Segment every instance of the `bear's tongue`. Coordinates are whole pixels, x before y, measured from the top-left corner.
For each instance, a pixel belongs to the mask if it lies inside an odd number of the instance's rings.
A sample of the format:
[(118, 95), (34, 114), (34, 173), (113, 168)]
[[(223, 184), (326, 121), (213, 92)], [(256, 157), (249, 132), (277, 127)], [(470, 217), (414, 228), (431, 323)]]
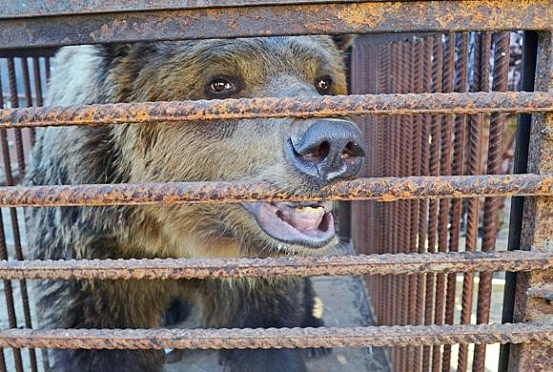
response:
[(332, 207), (332, 202), (323, 202), (319, 204), (275, 203), (255, 202), (257, 203), (243, 203), (243, 205), (255, 218), (260, 228), (272, 237), (282, 242), (307, 246), (313, 248), (321, 247), (325, 245), (333, 239), (335, 235), (334, 222), (331, 211)]
[(324, 208), (321, 206), (305, 206), (293, 207), (286, 205), (280, 205), (277, 214), (277, 216), (299, 231), (305, 232), (318, 229), (323, 219), (325, 212)]

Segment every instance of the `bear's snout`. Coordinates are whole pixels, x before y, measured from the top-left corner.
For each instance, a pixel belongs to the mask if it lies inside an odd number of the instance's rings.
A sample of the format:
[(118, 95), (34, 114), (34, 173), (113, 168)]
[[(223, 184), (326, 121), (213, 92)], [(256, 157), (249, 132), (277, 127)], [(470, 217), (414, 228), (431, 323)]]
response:
[(297, 137), (293, 136), (285, 143), (285, 151), (288, 161), (302, 174), (322, 184), (327, 184), (333, 181), (355, 177), (360, 171), (365, 153), (364, 141), (361, 132), (355, 124), (349, 121), (340, 119), (324, 119), (315, 121), (303, 134)]

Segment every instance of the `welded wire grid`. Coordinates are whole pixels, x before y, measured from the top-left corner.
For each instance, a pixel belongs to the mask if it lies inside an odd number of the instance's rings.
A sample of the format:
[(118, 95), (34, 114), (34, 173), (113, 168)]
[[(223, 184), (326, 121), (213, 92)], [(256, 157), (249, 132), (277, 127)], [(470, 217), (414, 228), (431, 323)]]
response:
[[(503, 92), (508, 91), (511, 32), (458, 32), (431, 35), (417, 34), (401, 35), (392, 40), (377, 35), (365, 36), (353, 49), (352, 92), (358, 94), (376, 93)], [(368, 177), (399, 176), (434, 176), (499, 174), (512, 172), (504, 158), (511, 148), (504, 142), (514, 135), (512, 126), (517, 117), (502, 114), (438, 115), (406, 115), (399, 117), (369, 117), (359, 121), (367, 136), (369, 152), (363, 175)], [(509, 222), (504, 219), (505, 198), (484, 198), (399, 201), (390, 203), (354, 202), (352, 220), (354, 244), (365, 254), (391, 253), (480, 251), (492, 253), (496, 249), (498, 231)], [(453, 274), (431, 273), (418, 275), (368, 276), (369, 291), (379, 324), (386, 325), (488, 324), (491, 310), (500, 315), (502, 308), (491, 308), (492, 281), (502, 282), (502, 274), (486, 271), (478, 273)], [(487, 345), (476, 345), (474, 350), (467, 344), (460, 344), (452, 355), (452, 345), (393, 347), (391, 353), (393, 365), (397, 371), (449, 371), (451, 367), (464, 372), (472, 366), (472, 371), (485, 371)], [(497, 369), (498, 353), (489, 356), (488, 364)], [(494, 296), (503, 295), (496, 288)]]
[[(487, 346), (480, 343), (544, 341), (551, 338), (551, 328), (537, 326), (485, 327), (490, 319), (490, 304), (494, 273), (467, 271), (472, 256), (458, 260), (453, 256), (436, 255), (434, 264), (459, 265), (458, 270), (441, 267), (435, 272), (414, 256), (372, 260), (370, 255), (357, 270), (350, 267), (353, 262), (318, 262), (319, 274), (365, 274), (368, 268), (383, 275), (368, 276), (368, 285), (374, 310), (381, 325), (414, 325), (423, 328), (353, 329), (319, 331), (285, 330), (266, 333), (246, 330), (225, 347), (307, 347), (326, 342), (324, 346), (357, 345), (390, 345), (392, 363), (396, 371), (449, 371), (451, 366), (464, 372), (472, 365), (473, 371), (484, 371)], [(353, 49), (351, 57), (351, 91), (356, 94), (379, 93), (502, 92), (516, 88), (508, 79), (510, 32), (463, 32), (452, 33), (361, 36)], [(413, 102), (390, 97), (372, 101), (370, 108), (386, 106), (389, 113), (398, 111), (397, 103), (408, 109), (400, 116), (369, 116), (358, 120), (365, 133), (369, 148), (363, 176), (367, 177), (501, 174), (507, 128), (514, 116), (482, 110), (479, 114), (469, 111), (447, 116), (445, 109), (429, 115), (418, 113), (409, 106)], [(375, 201), (353, 202), (351, 217), (354, 242), (360, 254), (406, 253), (487, 252), (494, 257), (503, 197), (429, 200), (408, 197), (404, 200), (386, 203)], [(30, 371), (38, 371), (41, 361), (47, 370), (47, 358), (41, 358), (33, 347), (65, 347), (71, 343), (63, 338), (64, 332), (48, 334), (14, 330), (21, 327), (34, 328), (26, 280), (34, 264), (36, 279), (47, 275), (42, 263), (24, 262), (13, 267), (9, 262), (25, 260), (24, 228), (18, 212), (17, 190), (6, 188), (1, 190), (4, 209), (0, 217), (0, 258), (9, 264), (0, 267), (8, 322), (0, 346), (15, 348), (0, 352), (0, 371), (24, 371), (22, 353), (28, 353)], [(34, 139), (33, 119), (40, 126), (68, 120), (67, 114), (85, 114), (73, 117), (73, 123), (88, 125), (118, 116), (116, 111), (108, 110), (90, 120), (85, 108), (60, 111), (5, 111), (1, 115), (0, 143), (3, 169), (2, 186), (12, 186), (19, 183), (25, 172), (28, 151)], [(42, 107), (53, 49), (4, 51), (0, 60), (0, 108)], [(83, 330), (75, 333), (72, 343), (75, 347), (99, 347), (100, 343), (120, 346), (162, 344), (165, 336), (169, 346), (178, 336), (185, 343), (201, 335), (207, 337), (199, 347), (211, 347), (232, 334), (224, 331), (212, 334), (131, 333), (122, 335), (115, 331), (103, 342)], [(216, 262), (210, 275), (262, 274), (268, 270), (282, 274), (310, 275), (315, 272), (310, 261), (291, 268), (282, 263), (246, 263), (238, 268), (231, 263)], [(83, 263), (83, 275), (68, 267), (67, 279), (99, 275), (124, 276), (124, 269), (115, 261), (114, 272), (104, 268), (108, 263)], [(280, 110), (282, 115), (299, 110), (299, 116), (311, 113), (330, 103), (301, 110), (291, 102), (275, 106), (265, 105), (271, 115)], [(548, 258), (528, 255), (529, 261), (518, 261), (517, 271), (551, 267)], [(183, 120), (182, 112), (169, 107), (151, 106), (149, 114)], [(145, 276), (176, 272), (169, 262), (161, 267), (146, 263)], [(432, 17), (443, 18), (457, 5), (446, 4), (436, 8)], [(514, 256), (491, 266), (493, 270), (513, 269)], [(359, 110), (359, 100), (337, 106), (339, 110)], [(188, 114), (196, 112), (197, 119), (208, 116), (193, 103)], [(46, 33), (34, 37), (44, 45), (53, 45)], [(459, 18), (457, 25), (447, 24), (445, 28), (462, 27), (475, 20), (463, 20)], [(504, 28), (502, 19), (490, 17), (483, 20)], [(97, 39), (73, 42), (106, 41), (106, 36), (83, 33)], [(127, 268), (136, 275), (141, 274), (139, 261)], [(206, 272), (192, 266), (192, 277), (202, 277)], [(244, 26), (247, 35), (261, 32), (252, 22), (251, 30)], [(155, 202), (168, 191), (163, 188), (151, 198)], [(278, 341), (285, 334), (293, 334), (286, 345)], [(97, 189), (96, 197), (109, 196), (108, 190)], [(18, 37), (6, 38), (16, 46), (24, 40)], [(177, 188), (175, 195), (185, 195), (192, 190)], [(13, 364), (6, 364), (5, 355), (13, 352)], [(223, 201), (240, 188), (219, 195)], [(199, 200), (205, 200), (204, 189), (196, 189)], [(164, 28), (157, 31), (170, 37), (172, 29)], [(382, 191), (377, 199), (394, 200)], [(430, 21), (410, 14), (410, 18), (424, 23)], [(346, 199), (353, 194), (346, 188), (341, 191)], [(63, 204), (65, 195), (62, 189), (57, 202)], [(424, 198), (429, 195), (428, 189), (420, 188)], [(485, 262), (474, 267), (491, 269)], [(383, 183), (378, 190), (385, 190), (391, 184)], [(311, 31), (300, 27), (291, 33)], [(442, 323), (454, 328), (434, 328)], [(55, 262), (52, 271), (62, 274)], [(475, 322), (484, 328), (470, 328)], [(384, 22), (373, 27), (386, 28)], [(413, 188), (401, 180), (408, 191)], [(266, 341), (255, 340), (263, 335)], [(473, 352), (471, 343), (478, 343)], [(527, 102), (536, 103), (535, 96)]]

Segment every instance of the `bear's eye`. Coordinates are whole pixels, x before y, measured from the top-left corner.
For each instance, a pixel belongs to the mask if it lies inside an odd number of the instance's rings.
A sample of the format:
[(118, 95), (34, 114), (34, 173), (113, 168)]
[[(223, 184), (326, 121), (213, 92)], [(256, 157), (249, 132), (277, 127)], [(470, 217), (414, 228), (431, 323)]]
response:
[(231, 83), (227, 81), (222, 79), (218, 79), (218, 80), (212, 82), (210, 86), (210, 89), (214, 92), (222, 92), (226, 90), (230, 90), (232, 89), (232, 85)]
[(238, 92), (239, 88), (237, 84), (229, 78), (223, 77), (218, 77), (213, 79), (207, 84), (206, 89), (206, 96), (214, 98), (225, 98), (229, 97)]
[(317, 80), (316, 84), (316, 88), (319, 93), (323, 95), (328, 94), (330, 93), (332, 85), (332, 78), (328, 76), (321, 78)]

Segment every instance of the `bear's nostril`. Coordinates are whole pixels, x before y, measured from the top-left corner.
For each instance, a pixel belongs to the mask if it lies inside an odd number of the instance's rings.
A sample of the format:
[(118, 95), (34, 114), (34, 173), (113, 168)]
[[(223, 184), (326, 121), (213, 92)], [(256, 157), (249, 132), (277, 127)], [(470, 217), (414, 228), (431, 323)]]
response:
[(327, 184), (334, 180), (352, 178), (359, 173), (365, 153), (362, 135), (359, 129), (350, 121), (339, 119), (322, 119), (312, 123), (302, 135), (288, 140), (285, 145), (285, 153), (291, 164), (300, 172), (315, 179), (320, 183)]
[(302, 156), (304, 160), (311, 162), (319, 162), (323, 160), (328, 156), (330, 149), (330, 145), (328, 141), (324, 141), (314, 150), (305, 154)]
[(364, 157), (365, 153), (362, 147), (357, 144), (353, 142), (348, 142), (346, 146), (344, 148), (341, 154), (341, 158), (344, 160), (347, 160), (351, 158), (360, 157)]

